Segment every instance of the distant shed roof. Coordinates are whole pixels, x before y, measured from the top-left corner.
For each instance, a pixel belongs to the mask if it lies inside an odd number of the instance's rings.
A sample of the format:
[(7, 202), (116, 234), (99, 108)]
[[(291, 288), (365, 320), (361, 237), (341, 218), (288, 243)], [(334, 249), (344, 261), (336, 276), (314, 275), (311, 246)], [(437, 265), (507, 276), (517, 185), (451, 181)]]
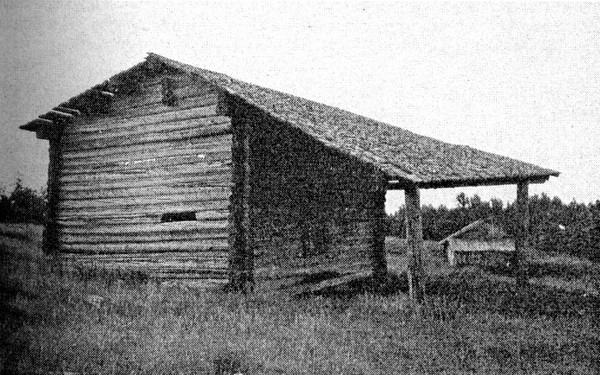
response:
[[(510, 158), (464, 146), (450, 144), (337, 108), (299, 97), (238, 80), (225, 75), (178, 62), (155, 54), (150, 53), (145, 61), (64, 103), (57, 108), (69, 107), (83, 95), (88, 95), (92, 91), (101, 93), (109, 87), (111, 79), (121, 79), (131, 71), (145, 64), (163, 64), (173, 69), (197, 75), (267, 113), (273, 117), (299, 129), (327, 146), (357, 158), (378, 168), (391, 180), (398, 180), (398, 186), (413, 184), (422, 188), (515, 183), (522, 180), (529, 180), (533, 182), (543, 182), (551, 176), (558, 176), (559, 172)], [(46, 125), (47, 120), (36, 119), (20, 128), (34, 131)], [(40, 117), (47, 119), (52, 111)]]
[(438, 242), (441, 244), (452, 239), (473, 240), (485, 241), (509, 239), (510, 237), (506, 232), (492, 217), (488, 217), (488, 218), (476, 220), (440, 241)]

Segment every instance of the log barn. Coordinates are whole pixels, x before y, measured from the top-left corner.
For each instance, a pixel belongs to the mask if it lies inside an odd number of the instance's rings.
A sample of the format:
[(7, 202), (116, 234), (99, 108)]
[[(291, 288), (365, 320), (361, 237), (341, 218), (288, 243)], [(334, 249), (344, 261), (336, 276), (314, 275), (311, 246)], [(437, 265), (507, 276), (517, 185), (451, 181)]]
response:
[[(527, 184), (543, 182), (558, 172), (468, 147), (449, 144), (333, 107), (238, 80), (150, 53), (143, 62), (60, 104), (21, 127), (49, 141), (48, 210), (43, 249), (68, 264), (90, 264), (103, 267), (140, 270), (156, 278), (201, 280), (208, 285), (227, 283), (235, 287), (288, 285), (315, 274), (346, 275), (369, 272), (380, 278), (387, 272), (384, 244), (385, 197), (387, 189), (405, 190), (411, 258), (410, 266), (411, 295), (419, 296), (420, 250), (422, 243), (419, 189), (494, 184), (518, 184), (518, 202), (527, 202)], [(522, 211), (524, 229), (527, 223), (526, 213)]]

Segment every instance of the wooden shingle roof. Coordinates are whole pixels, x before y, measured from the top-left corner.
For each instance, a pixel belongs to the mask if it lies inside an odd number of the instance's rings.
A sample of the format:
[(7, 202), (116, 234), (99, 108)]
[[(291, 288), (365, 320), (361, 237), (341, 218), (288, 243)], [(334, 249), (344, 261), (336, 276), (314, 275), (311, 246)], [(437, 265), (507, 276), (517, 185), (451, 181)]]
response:
[[(558, 176), (558, 172), (514, 159), (465, 146), (450, 144), (337, 108), (299, 97), (238, 80), (225, 75), (178, 62), (155, 54), (150, 53), (145, 62), (151, 64), (164, 64), (170, 68), (196, 75), (251, 104), (278, 120), (284, 122), (301, 130), (325, 145), (370, 164), (384, 172), (389, 180), (396, 180), (398, 186), (415, 185), (422, 188), (515, 183), (519, 181), (543, 182), (551, 176)], [(29, 130), (34, 130), (31, 125), (35, 120), (22, 127)], [(126, 75), (127, 71), (119, 74), (118, 76)], [(102, 87), (96, 87), (96, 91), (101, 91)]]

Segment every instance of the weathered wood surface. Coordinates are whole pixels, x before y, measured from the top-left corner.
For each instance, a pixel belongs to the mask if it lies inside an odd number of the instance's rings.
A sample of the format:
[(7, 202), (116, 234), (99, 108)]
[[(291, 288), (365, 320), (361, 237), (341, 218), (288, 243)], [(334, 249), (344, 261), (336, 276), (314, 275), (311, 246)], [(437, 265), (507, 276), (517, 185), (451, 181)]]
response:
[(59, 242), (58, 225), (60, 194), (59, 174), (61, 167), (61, 149), (60, 138), (51, 138), (49, 141), (49, 157), (48, 176), (47, 199), (48, 199), (46, 211), (45, 226), (43, 236), (43, 242), (42, 246), (44, 253), (49, 254), (57, 253), (59, 250)]
[(231, 128), (229, 123), (222, 123), (213, 125), (201, 126), (182, 126), (181, 129), (171, 129), (170, 131), (152, 132), (148, 132), (141, 134), (136, 134), (115, 136), (110, 138), (98, 139), (91, 141), (75, 141), (72, 143), (65, 143), (64, 149), (66, 152), (120, 147), (132, 145), (149, 144), (163, 142), (168, 142), (183, 139), (189, 139), (201, 137), (207, 137), (227, 134), (231, 132)]
[[(159, 278), (226, 280), (228, 275), (228, 252), (230, 237), (229, 209), (232, 186), (232, 131), (230, 118), (219, 114), (221, 96), (216, 88), (188, 76), (175, 76), (169, 83), (170, 103), (165, 103), (161, 76), (135, 83), (130, 91), (122, 91), (117, 87), (108, 107), (103, 107), (103, 113), (86, 110), (64, 126), (61, 143), (60, 172), (56, 177), (59, 186), (56, 222), (62, 256), (67, 262), (87, 266), (94, 264), (110, 269), (138, 270)], [(160, 222), (164, 215), (192, 212), (193, 221)]]
[(516, 214), (516, 231), (515, 244), (514, 263), (516, 279), (516, 283), (518, 287), (524, 287), (528, 282), (525, 261), (525, 253), (527, 250), (529, 226), (528, 181), (522, 181), (517, 184)]
[(197, 187), (192, 187), (176, 185), (170, 186), (159, 186), (151, 189), (147, 188), (127, 188), (102, 191), (95, 190), (75, 192), (71, 191), (64, 191), (60, 192), (61, 198), (65, 200), (73, 199), (80, 200), (89, 200), (117, 198), (144, 197), (155, 197), (159, 198), (165, 196), (175, 196), (192, 195), (196, 194), (205, 197), (224, 197), (230, 195), (230, 188), (221, 186)]
[(253, 249), (256, 282), (259, 289), (293, 284), (324, 272), (354, 273), (364, 271), (372, 272), (374, 268), (382, 270), (381, 252), (373, 252), (375, 231), (374, 221), (381, 216), (382, 198), (379, 183), (377, 171), (324, 147), (304, 133), (266, 117), (251, 109), (245, 108), (244, 118), (250, 130), (250, 179), (249, 183), (252, 189), (249, 199), (251, 228), (250, 235), (250, 245)]
[(152, 125), (204, 118), (217, 116), (217, 103), (200, 106), (192, 106), (188, 108), (176, 107), (157, 106), (155, 111), (148, 111), (148, 113), (140, 114), (136, 116), (123, 117), (91, 116), (80, 116), (72, 123), (66, 126), (67, 132), (76, 131), (73, 137), (82, 136), (86, 134), (100, 134), (105, 131), (110, 131), (114, 132), (123, 129), (131, 129), (139, 126)]
[(414, 186), (405, 188), (406, 221), (408, 248), (408, 254), (409, 262), (408, 269), (409, 295), (412, 300), (417, 301), (422, 301), (424, 294), (424, 275), (422, 261), (423, 238), (421, 209), (419, 189)]
[(387, 268), (385, 245), (385, 237), (386, 233), (385, 222), (386, 218), (385, 207), (387, 180), (383, 175), (373, 181), (374, 182), (379, 184), (379, 189), (376, 189), (373, 194), (373, 200), (375, 203), (372, 216), (373, 237), (372, 242), (371, 260), (373, 267), (373, 274), (374, 278), (378, 283), (382, 283), (386, 280)]
[(226, 253), (228, 248), (228, 239), (193, 239), (191, 240), (162, 241), (151, 243), (98, 243), (94, 244), (80, 243), (61, 243), (61, 249), (63, 252), (74, 253), (86, 253), (90, 254), (101, 253), (116, 253), (139, 252), (150, 252), (154, 253), (161, 252), (175, 252), (179, 251), (186, 252), (200, 252), (208, 250), (213, 251), (220, 250)]

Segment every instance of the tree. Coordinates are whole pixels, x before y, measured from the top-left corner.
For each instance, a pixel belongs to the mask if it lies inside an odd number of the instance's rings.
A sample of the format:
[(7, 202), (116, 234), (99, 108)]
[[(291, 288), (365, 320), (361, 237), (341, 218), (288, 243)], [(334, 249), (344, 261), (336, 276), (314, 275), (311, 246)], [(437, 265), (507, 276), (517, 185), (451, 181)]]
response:
[(44, 221), (46, 202), (44, 193), (38, 193), (37, 191), (23, 185), (21, 179), (18, 179), (10, 196), (6, 196), (4, 192), (0, 198), (0, 221), (5, 222), (25, 222), (42, 224)]

